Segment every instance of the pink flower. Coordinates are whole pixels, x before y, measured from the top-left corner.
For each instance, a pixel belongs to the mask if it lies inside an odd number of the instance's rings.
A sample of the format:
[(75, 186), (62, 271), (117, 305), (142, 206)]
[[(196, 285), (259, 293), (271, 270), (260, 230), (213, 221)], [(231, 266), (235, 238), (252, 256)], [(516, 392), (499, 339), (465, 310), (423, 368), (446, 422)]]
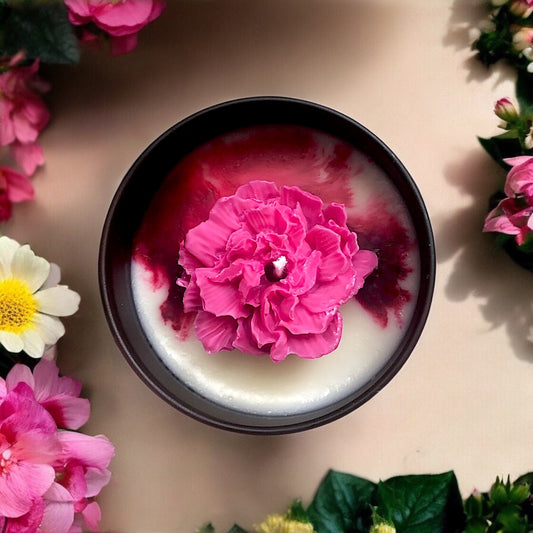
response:
[(505, 198), (487, 215), (483, 229), (486, 232), (497, 232), (515, 236), (516, 243), (521, 246), (533, 231), (533, 156), (519, 156), (504, 161), (512, 166), (507, 176), (504, 188)]
[(12, 368), (5, 380), (0, 379), (0, 528), (7, 533), (76, 533), (87, 530), (97, 531), (101, 516), (100, 509), (94, 498), (109, 481), (111, 474), (108, 467), (114, 452), (114, 447), (104, 435), (90, 436), (74, 431), (58, 430), (60, 428), (77, 428), (87, 421), (90, 406), (88, 400), (79, 398), (82, 383), (70, 377), (59, 377), (56, 362), (42, 358), (32, 372), (27, 366), (18, 364)]
[(8, 220), (11, 216), (12, 212), (12, 204), (32, 199), (34, 195), (34, 189), (29, 179), (24, 175), (8, 167), (0, 166), (0, 221)]
[[(41, 359), (34, 368), (33, 374), (27, 366), (20, 364), (15, 365), (10, 371), (6, 378), (5, 385), (6, 393), (12, 390), (20, 383), (25, 383), (33, 390), (36, 399), (52, 416), (58, 428), (69, 429), (78, 429), (87, 422), (90, 414), (90, 404), (88, 399), (79, 397), (82, 385), (80, 381), (70, 377), (59, 377), (57, 367), (54, 361)], [(2, 397), (2, 389), (0, 385), (0, 400)]]
[(518, 118), (518, 112), (516, 108), (512, 102), (508, 97), (503, 97), (496, 102), (494, 106), (494, 113), (500, 118), (506, 122), (512, 122)]
[(50, 115), (40, 96), (48, 87), (37, 75), (39, 64), (38, 59), (29, 66), (24, 67), (13, 65), (5, 72), (0, 75), (0, 146), (10, 146), (15, 159), (29, 175), (33, 174), (36, 167), (44, 162), (41, 149), (36, 143), (39, 134), (49, 121)]
[[(114, 454), (114, 447), (104, 435), (88, 436), (81, 433), (66, 431), (59, 434), (62, 450), (55, 464), (57, 483), (69, 494), (68, 498), (62, 496), (60, 501), (48, 501), (48, 505), (54, 505), (56, 519), (63, 517), (63, 521), (67, 522), (72, 512), (71, 532), (84, 530), (88, 528), (92, 531), (97, 531), (100, 518), (100, 509), (94, 498), (109, 481), (111, 476), (108, 466)], [(49, 533), (57, 533), (54, 529)], [(62, 495), (63, 491), (57, 493)], [(70, 501), (70, 505), (65, 504)]]
[(333, 203), (325, 208), (320, 198), (295, 187), (282, 187), (278, 190), (274, 182), (254, 181), (240, 187), (233, 196), (219, 199), (211, 211), (208, 219), (189, 231), (180, 249), (179, 261), (186, 273), (177, 283), (186, 287), (183, 301), (185, 312), (196, 311), (195, 331), (208, 353), (236, 349), (259, 355), (268, 353), (273, 361), (281, 361), (291, 352), (305, 358), (316, 358), (334, 350), (339, 343), (342, 330), (342, 318), (337, 309), (354, 296), (364, 283), (364, 278), (377, 266), (377, 256), (372, 252), (359, 250), (355, 233), (350, 232), (346, 225), (346, 212), (342, 205)]
[(0, 406), (0, 515), (4, 517), (21, 517), (30, 511), (36, 502), (40, 500), (53, 483), (56, 474), (52, 465), (57, 458), (61, 448), (53, 419), (35, 400), (33, 393), (27, 384), (21, 382), (4, 398)]
[[(64, 0), (69, 10), (69, 19), (72, 24), (82, 26), (92, 23), (111, 36), (111, 52), (115, 55), (131, 52), (137, 46), (137, 33), (146, 25), (158, 17), (166, 5), (163, 0)], [(84, 35), (84, 40), (90, 40), (90, 30), (85, 28)]]

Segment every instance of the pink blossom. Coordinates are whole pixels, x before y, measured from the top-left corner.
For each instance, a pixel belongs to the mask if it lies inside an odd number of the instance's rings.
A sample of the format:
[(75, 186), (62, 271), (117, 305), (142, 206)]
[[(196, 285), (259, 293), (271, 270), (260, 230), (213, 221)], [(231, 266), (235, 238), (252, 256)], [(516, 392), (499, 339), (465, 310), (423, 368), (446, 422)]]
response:
[(533, 156), (519, 156), (504, 160), (512, 167), (507, 176), (504, 188), (505, 198), (487, 215), (483, 229), (486, 232), (497, 232), (515, 236), (516, 243), (521, 246), (533, 231)]
[(281, 361), (291, 352), (305, 358), (316, 358), (334, 350), (339, 343), (342, 330), (342, 317), (338, 311), (339, 307), (353, 297), (363, 285), (365, 277), (376, 267), (377, 257), (373, 252), (359, 250), (356, 235), (346, 227), (346, 211), (342, 205), (333, 203), (324, 208), (321, 199), (296, 187), (283, 186), (278, 190), (273, 182), (253, 181), (240, 187), (233, 196), (222, 198), (215, 204), (208, 219), (189, 231), (180, 249), (179, 262), (186, 273), (177, 283), (186, 287), (183, 301), (185, 312), (196, 311), (195, 331), (208, 353), (236, 349), (258, 355), (268, 353), (273, 361)]
[(36, 143), (39, 134), (49, 121), (50, 115), (40, 95), (49, 88), (37, 75), (40, 61), (36, 60), (31, 65), (25, 67), (13, 65), (5, 72), (0, 75), (0, 146), (10, 146), (15, 159), (29, 175), (33, 174), (36, 167), (44, 162), (41, 149)]
[(44, 408), (36, 402), (32, 391), (26, 383), (19, 383), (12, 391), (8, 392), (0, 405), (0, 515), (4, 517), (21, 517), (30, 511), (36, 502), (39, 501), (54, 481), (55, 473), (52, 464), (57, 458), (61, 448), (54, 421)]
[(34, 195), (34, 189), (29, 179), (24, 175), (8, 167), (0, 166), (0, 221), (7, 220), (11, 217), (12, 209), (12, 204), (32, 199)]
[[(26, 383), (34, 392), (36, 400), (48, 411), (53, 418), (58, 428), (69, 429), (78, 429), (87, 422), (90, 414), (90, 404), (88, 399), (79, 397), (82, 387), (81, 382), (71, 377), (59, 377), (57, 367), (54, 361), (41, 359), (34, 368), (33, 373), (27, 366), (20, 364), (15, 365), (10, 371), (6, 378), (6, 393), (13, 389), (21, 382)], [(0, 387), (0, 400), (2, 396), (2, 391)]]
[[(108, 466), (114, 454), (114, 447), (104, 435), (90, 436), (75, 432), (67, 431), (59, 433), (62, 449), (55, 464), (57, 482), (68, 494), (68, 498), (63, 498), (59, 501), (48, 501), (48, 505), (53, 505), (55, 512), (55, 520), (61, 519), (63, 522), (67, 522), (72, 512), (71, 532), (83, 530), (87, 528), (93, 531), (98, 529), (98, 523), (100, 519), (100, 509), (94, 498), (109, 481), (111, 476)], [(48, 533), (57, 533), (54, 529)]]
[[(111, 52), (115, 55), (131, 52), (137, 46), (137, 33), (146, 25), (158, 17), (164, 8), (166, 4), (163, 0), (69, 0), (64, 0), (69, 10), (69, 19), (72, 24), (82, 26), (92, 23), (111, 36)], [(84, 35), (84, 40), (91, 39), (86, 35), (91, 31), (85, 28)]]

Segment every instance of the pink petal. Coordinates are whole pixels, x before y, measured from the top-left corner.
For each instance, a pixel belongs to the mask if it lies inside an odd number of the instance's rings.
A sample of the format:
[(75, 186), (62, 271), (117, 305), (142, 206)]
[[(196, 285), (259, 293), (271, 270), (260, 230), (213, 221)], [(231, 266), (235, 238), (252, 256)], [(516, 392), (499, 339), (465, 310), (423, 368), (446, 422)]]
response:
[(34, 195), (34, 188), (29, 179), (24, 175), (6, 167), (0, 167), (0, 174), (6, 178), (7, 184), (7, 195), (10, 201), (14, 203), (20, 202), (33, 199)]
[(101, 520), (101, 511), (99, 506), (97, 502), (90, 502), (85, 508), (82, 512), (82, 516), (86, 526), (89, 531), (99, 531), (99, 523)]
[(215, 275), (206, 269), (199, 269), (196, 271), (197, 279), (197, 284), (199, 288), (204, 310), (217, 316), (229, 315), (234, 318), (247, 316), (249, 312), (245, 307), (237, 288), (233, 284), (216, 282), (211, 279)]
[(68, 533), (74, 521), (74, 503), (71, 494), (63, 487), (59, 483), (54, 483), (45, 495), (45, 501), (46, 503), (40, 528), (38, 533)]
[(43, 165), (45, 161), (42, 147), (36, 143), (22, 144), (17, 142), (12, 144), (10, 147), (12, 155), (17, 162), (29, 176), (33, 175), (37, 167)]
[(135, 49), (137, 45), (138, 41), (138, 37), (137, 33), (120, 36), (111, 36), (111, 55), (116, 56), (121, 55), (129, 53)]
[(225, 316), (221, 317), (217, 317), (210, 313), (204, 311), (200, 311), (197, 316), (195, 322), (195, 333), (197, 337), (202, 343), (206, 352), (211, 354), (216, 353), (222, 350), (231, 350), (236, 331), (237, 323), (233, 318)]
[(337, 312), (325, 332), (319, 335), (300, 335), (288, 336), (286, 344), (280, 343), (272, 347), (271, 356), (274, 361), (282, 360), (290, 353), (295, 353), (304, 358), (316, 358), (329, 353), (336, 349), (340, 341), (342, 332), (342, 316)]
[(102, 470), (107, 468), (115, 452), (114, 446), (104, 435), (92, 436), (70, 431), (64, 431), (57, 433), (63, 447), (62, 455), (66, 460), (71, 459), (76, 459), (86, 466), (91, 467), (98, 468)]
[(8, 517), (19, 517), (30, 511), (33, 505), (33, 501), (41, 497), (48, 489), (54, 481), (55, 473), (53, 468), (49, 465), (34, 464), (22, 461), (9, 466), (9, 476), (0, 476), (0, 515)]
[(12, 368), (6, 377), (6, 382), (7, 390), (11, 391), (15, 388), (18, 383), (25, 383), (32, 389), (34, 389), (34, 378), (30, 368), (25, 365), (21, 364), (15, 364)]
[(85, 496), (88, 498), (97, 496), (100, 493), (101, 489), (109, 483), (111, 476), (111, 472), (108, 470), (101, 470), (93, 468), (88, 468), (85, 474), (86, 490)]
[(59, 428), (66, 429), (76, 430), (83, 426), (88, 421), (90, 414), (90, 403), (88, 399), (62, 395), (57, 396), (40, 402), (43, 407), (50, 413)]

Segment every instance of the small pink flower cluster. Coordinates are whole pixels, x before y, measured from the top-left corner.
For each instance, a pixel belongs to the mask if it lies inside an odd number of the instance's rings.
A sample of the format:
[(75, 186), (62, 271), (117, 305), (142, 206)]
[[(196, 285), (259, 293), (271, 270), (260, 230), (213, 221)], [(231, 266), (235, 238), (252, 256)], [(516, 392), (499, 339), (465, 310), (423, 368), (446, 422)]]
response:
[(488, 232), (496, 232), (515, 236), (517, 245), (523, 245), (533, 232), (533, 156), (520, 156), (504, 160), (512, 167), (507, 176), (504, 188), (505, 197), (498, 204), (487, 216), (484, 224), (483, 231)]
[[(7, 147), (13, 160), (22, 168), (23, 173), (5, 165), (0, 165), (0, 222), (11, 218), (13, 203), (29, 200), (34, 197), (34, 189), (29, 179), (44, 162), (43, 148), (37, 143), (38, 136), (50, 120), (50, 114), (40, 96), (50, 87), (38, 77), (39, 59), (35, 59), (29, 66), (24, 63), (26, 59), (23, 50), (16, 55), (0, 64), (0, 150)], [(64, 0), (70, 21), (75, 26), (80, 27), (82, 41), (96, 40), (98, 36), (90, 28), (97, 28), (102, 33), (110, 37), (112, 54), (117, 55), (132, 51), (137, 46), (137, 34), (147, 24), (159, 16), (165, 6), (165, 0)]]
[(101, 513), (98, 503), (93, 499), (108, 482), (111, 476), (108, 466), (114, 454), (114, 447), (105, 436), (89, 436), (76, 431), (87, 421), (90, 411), (89, 400), (79, 397), (82, 383), (70, 377), (59, 377), (57, 365), (49, 359), (41, 359), (32, 372), (26, 365), (16, 364), (4, 380), (0, 378), (0, 530), (4, 533), (78, 533), (85, 530), (97, 531)]

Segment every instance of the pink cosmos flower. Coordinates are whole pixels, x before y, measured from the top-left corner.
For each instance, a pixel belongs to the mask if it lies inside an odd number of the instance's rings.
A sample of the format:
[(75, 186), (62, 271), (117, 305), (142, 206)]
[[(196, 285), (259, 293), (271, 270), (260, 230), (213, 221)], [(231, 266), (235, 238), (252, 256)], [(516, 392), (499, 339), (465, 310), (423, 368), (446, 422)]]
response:
[(8, 167), (0, 166), (0, 221), (8, 220), (11, 216), (12, 212), (12, 204), (15, 203), (33, 199), (34, 195), (34, 189), (29, 179), (24, 175)]
[[(157, 18), (167, 4), (162, 0), (64, 0), (69, 10), (69, 19), (72, 24), (82, 26), (92, 23), (111, 36), (111, 54), (118, 55), (132, 51), (137, 46), (137, 33), (147, 24)], [(84, 28), (84, 40), (92, 39), (90, 29)]]
[(374, 252), (359, 250), (356, 235), (346, 227), (347, 216), (343, 205), (333, 203), (324, 208), (321, 199), (296, 187), (285, 186), (278, 189), (273, 182), (253, 181), (240, 187), (233, 196), (219, 199), (211, 211), (209, 218), (188, 232), (179, 252), (179, 262), (186, 272), (177, 284), (186, 287), (183, 300), (185, 312), (197, 312), (194, 331), (208, 353), (236, 349), (258, 355), (268, 353), (273, 361), (282, 361), (290, 352), (305, 358), (316, 358), (334, 350), (339, 343), (342, 329), (342, 318), (337, 309), (354, 296), (364, 283), (364, 279), (378, 264)]
[(43, 164), (44, 160), (41, 147), (36, 143), (39, 134), (49, 121), (50, 115), (41, 98), (40, 94), (48, 90), (48, 86), (37, 75), (40, 61), (36, 60), (31, 65), (24, 67), (13, 64), (8, 70), (0, 75), (0, 146), (9, 146), (14, 158), (21, 166), (28, 175), (32, 175), (38, 165)]
[(515, 236), (516, 243), (521, 246), (533, 230), (533, 156), (520, 156), (504, 160), (512, 166), (507, 176), (504, 191), (506, 196), (487, 216), (484, 224), (483, 231), (488, 232), (497, 232)]

